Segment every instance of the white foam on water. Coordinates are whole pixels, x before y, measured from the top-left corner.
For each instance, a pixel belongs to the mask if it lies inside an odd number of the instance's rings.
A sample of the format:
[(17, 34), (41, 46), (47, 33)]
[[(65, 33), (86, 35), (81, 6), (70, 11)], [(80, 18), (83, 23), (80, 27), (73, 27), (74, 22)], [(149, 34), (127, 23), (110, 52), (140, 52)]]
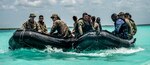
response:
[(66, 54), (71, 54), (79, 56), (97, 56), (101, 57), (112, 56), (114, 54), (131, 54), (142, 51), (145, 49), (138, 47), (140, 48), (120, 48), (116, 49), (106, 50), (102, 52), (88, 53), (82, 53), (70, 52), (66, 52)]
[(62, 51), (64, 50), (60, 49), (54, 47), (48, 46), (45, 47), (47, 48), (40, 52), (49, 52), (50, 53), (55, 52), (59, 52), (65, 54), (70, 54), (68, 55), (72, 54), (70, 55), (83, 56), (100, 56), (104, 57), (108, 55), (107, 54), (101, 53), (100, 54), (96, 53), (82, 53), (70, 52), (64, 52)]
[(42, 52), (49, 52), (50, 53), (55, 52), (59, 52), (65, 54), (70, 54), (68, 55), (72, 54), (70, 55), (83, 56), (93, 56), (94, 58), (94, 56), (98, 57), (102, 57), (111, 56), (114, 54), (132, 54), (138, 52), (145, 50), (144, 49), (139, 47), (137, 48), (120, 48), (105, 50), (100, 50), (100, 52), (98, 51), (99, 52), (89, 53), (83, 53), (69, 52), (63, 52), (63, 50), (62, 49), (54, 48), (56, 47), (46, 46), (47, 48)]
[(150, 65), (150, 61), (147, 61), (141, 64), (142, 65)]
[(1, 50), (0, 48), (0, 53), (5, 53), (6, 51), (5, 50)]
[(92, 57), (96, 56), (105, 57), (109, 55), (105, 53), (82, 53), (70, 52), (66, 52), (66, 54), (71, 54), (79, 56), (94, 56)]
[(144, 49), (139, 47), (140, 48), (121, 48), (109, 50), (106, 51), (106, 53), (117, 54), (130, 54), (135, 53), (141, 51), (145, 50)]
[(55, 48), (57, 47), (52, 47), (48, 45), (48, 47), (47, 45), (45, 50), (44, 48), (44, 52), (51, 52), (49, 53), (54, 52), (63, 52), (63, 50), (61, 49)]

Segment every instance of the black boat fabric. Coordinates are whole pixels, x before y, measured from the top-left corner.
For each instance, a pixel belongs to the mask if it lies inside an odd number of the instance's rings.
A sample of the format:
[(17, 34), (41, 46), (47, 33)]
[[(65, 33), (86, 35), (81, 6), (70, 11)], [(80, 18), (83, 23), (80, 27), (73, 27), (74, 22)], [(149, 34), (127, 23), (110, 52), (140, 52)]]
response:
[(112, 48), (129, 47), (134, 46), (135, 39), (129, 40), (122, 39), (113, 35), (107, 31), (102, 31), (98, 33), (94, 32), (90, 32), (84, 35), (77, 39), (69, 38), (71, 39), (61, 39), (48, 36), (50, 35), (42, 34), (37, 32), (26, 30), (16, 30), (16, 32), (14, 32), (13, 36), (10, 38), (9, 43), (9, 48), (13, 50), (21, 48), (30, 48), (43, 49), (47, 48), (45, 47), (49, 45), (52, 47), (60, 48), (65, 49), (73, 49), (78, 51), (89, 50), (94, 50), (105, 49)]

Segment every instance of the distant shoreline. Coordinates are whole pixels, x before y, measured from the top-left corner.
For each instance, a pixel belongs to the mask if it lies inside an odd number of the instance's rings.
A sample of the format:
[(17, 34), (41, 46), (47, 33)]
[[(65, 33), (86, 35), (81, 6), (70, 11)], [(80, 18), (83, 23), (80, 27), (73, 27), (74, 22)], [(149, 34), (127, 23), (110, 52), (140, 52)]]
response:
[[(20, 28), (0, 28), (0, 30), (15, 30)], [(139, 26), (150, 26), (150, 24), (138, 24), (140, 25), (136, 25)], [(113, 25), (102, 25), (102, 27), (111, 27), (115, 25)], [(69, 28), (73, 28), (73, 26), (69, 26)], [(49, 26), (48, 28), (50, 28)]]

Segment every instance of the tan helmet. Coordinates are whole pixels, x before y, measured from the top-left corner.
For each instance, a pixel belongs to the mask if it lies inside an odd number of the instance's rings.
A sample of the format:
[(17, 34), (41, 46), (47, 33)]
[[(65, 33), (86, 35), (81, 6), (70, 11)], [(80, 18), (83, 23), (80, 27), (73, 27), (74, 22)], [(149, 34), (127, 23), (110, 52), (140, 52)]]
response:
[(33, 13), (30, 13), (30, 16), (28, 17), (35, 17), (37, 16)]

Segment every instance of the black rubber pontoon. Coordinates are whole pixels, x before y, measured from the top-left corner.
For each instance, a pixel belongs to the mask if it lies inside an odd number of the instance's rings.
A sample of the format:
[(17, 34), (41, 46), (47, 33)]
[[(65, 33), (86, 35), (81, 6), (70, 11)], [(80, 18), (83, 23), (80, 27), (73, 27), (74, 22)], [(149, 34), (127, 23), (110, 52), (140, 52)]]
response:
[(61, 48), (65, 49), (69, 49), (73, 48), (78, 51), (89, 50), (95, 50), (102, 49), (115, 48), (126, 47), (130, 47), (134, 45), (135, 39), (129, 40), (122, 39), (117, 37), (106, 31), (102, 31), (98, 34), (95, 32), (90, 32), (82, 36), (78, 39), (77, 40), (73, 39), (62, 39), (51, 37), (47, 35), (36, 32), (24, 30), (17, 30), (10, 39), (9, 42), (9, 48), (15, 50), (13, 49), (26, 48), (32, 48), (41, 49), (45, 49), (47, 45), (49, 45), (53, 47)]
[(49, 35), (39, 33), (37, 32), (30, 31), (24, 30), (17, 30), (13, 35), (9, 41), (9, 43), (10, 49), (14, 49), (25, 48), (34, 48), (41, 49), (45, 49), (47, 45), (49, 45), (53, 47), (62, 48), (68, 48), (72, 47), (72, 43), (71, 39), (60, 39), (48, 36)]
[(134, 38), (130, 40), (128, 40), (122, 39), (111, 34), (110, 32), (106, 31), (101, 31), (100, 33), (92, 32), (86, 34), (79, 38), (77, 42), (76, 43), (75, 48), (77, 51), (90, 50), (106, 49), (116, 48), (125, 47), (132, 47), (135, 45), (132, 43), (135, 43), (136, 39)]

